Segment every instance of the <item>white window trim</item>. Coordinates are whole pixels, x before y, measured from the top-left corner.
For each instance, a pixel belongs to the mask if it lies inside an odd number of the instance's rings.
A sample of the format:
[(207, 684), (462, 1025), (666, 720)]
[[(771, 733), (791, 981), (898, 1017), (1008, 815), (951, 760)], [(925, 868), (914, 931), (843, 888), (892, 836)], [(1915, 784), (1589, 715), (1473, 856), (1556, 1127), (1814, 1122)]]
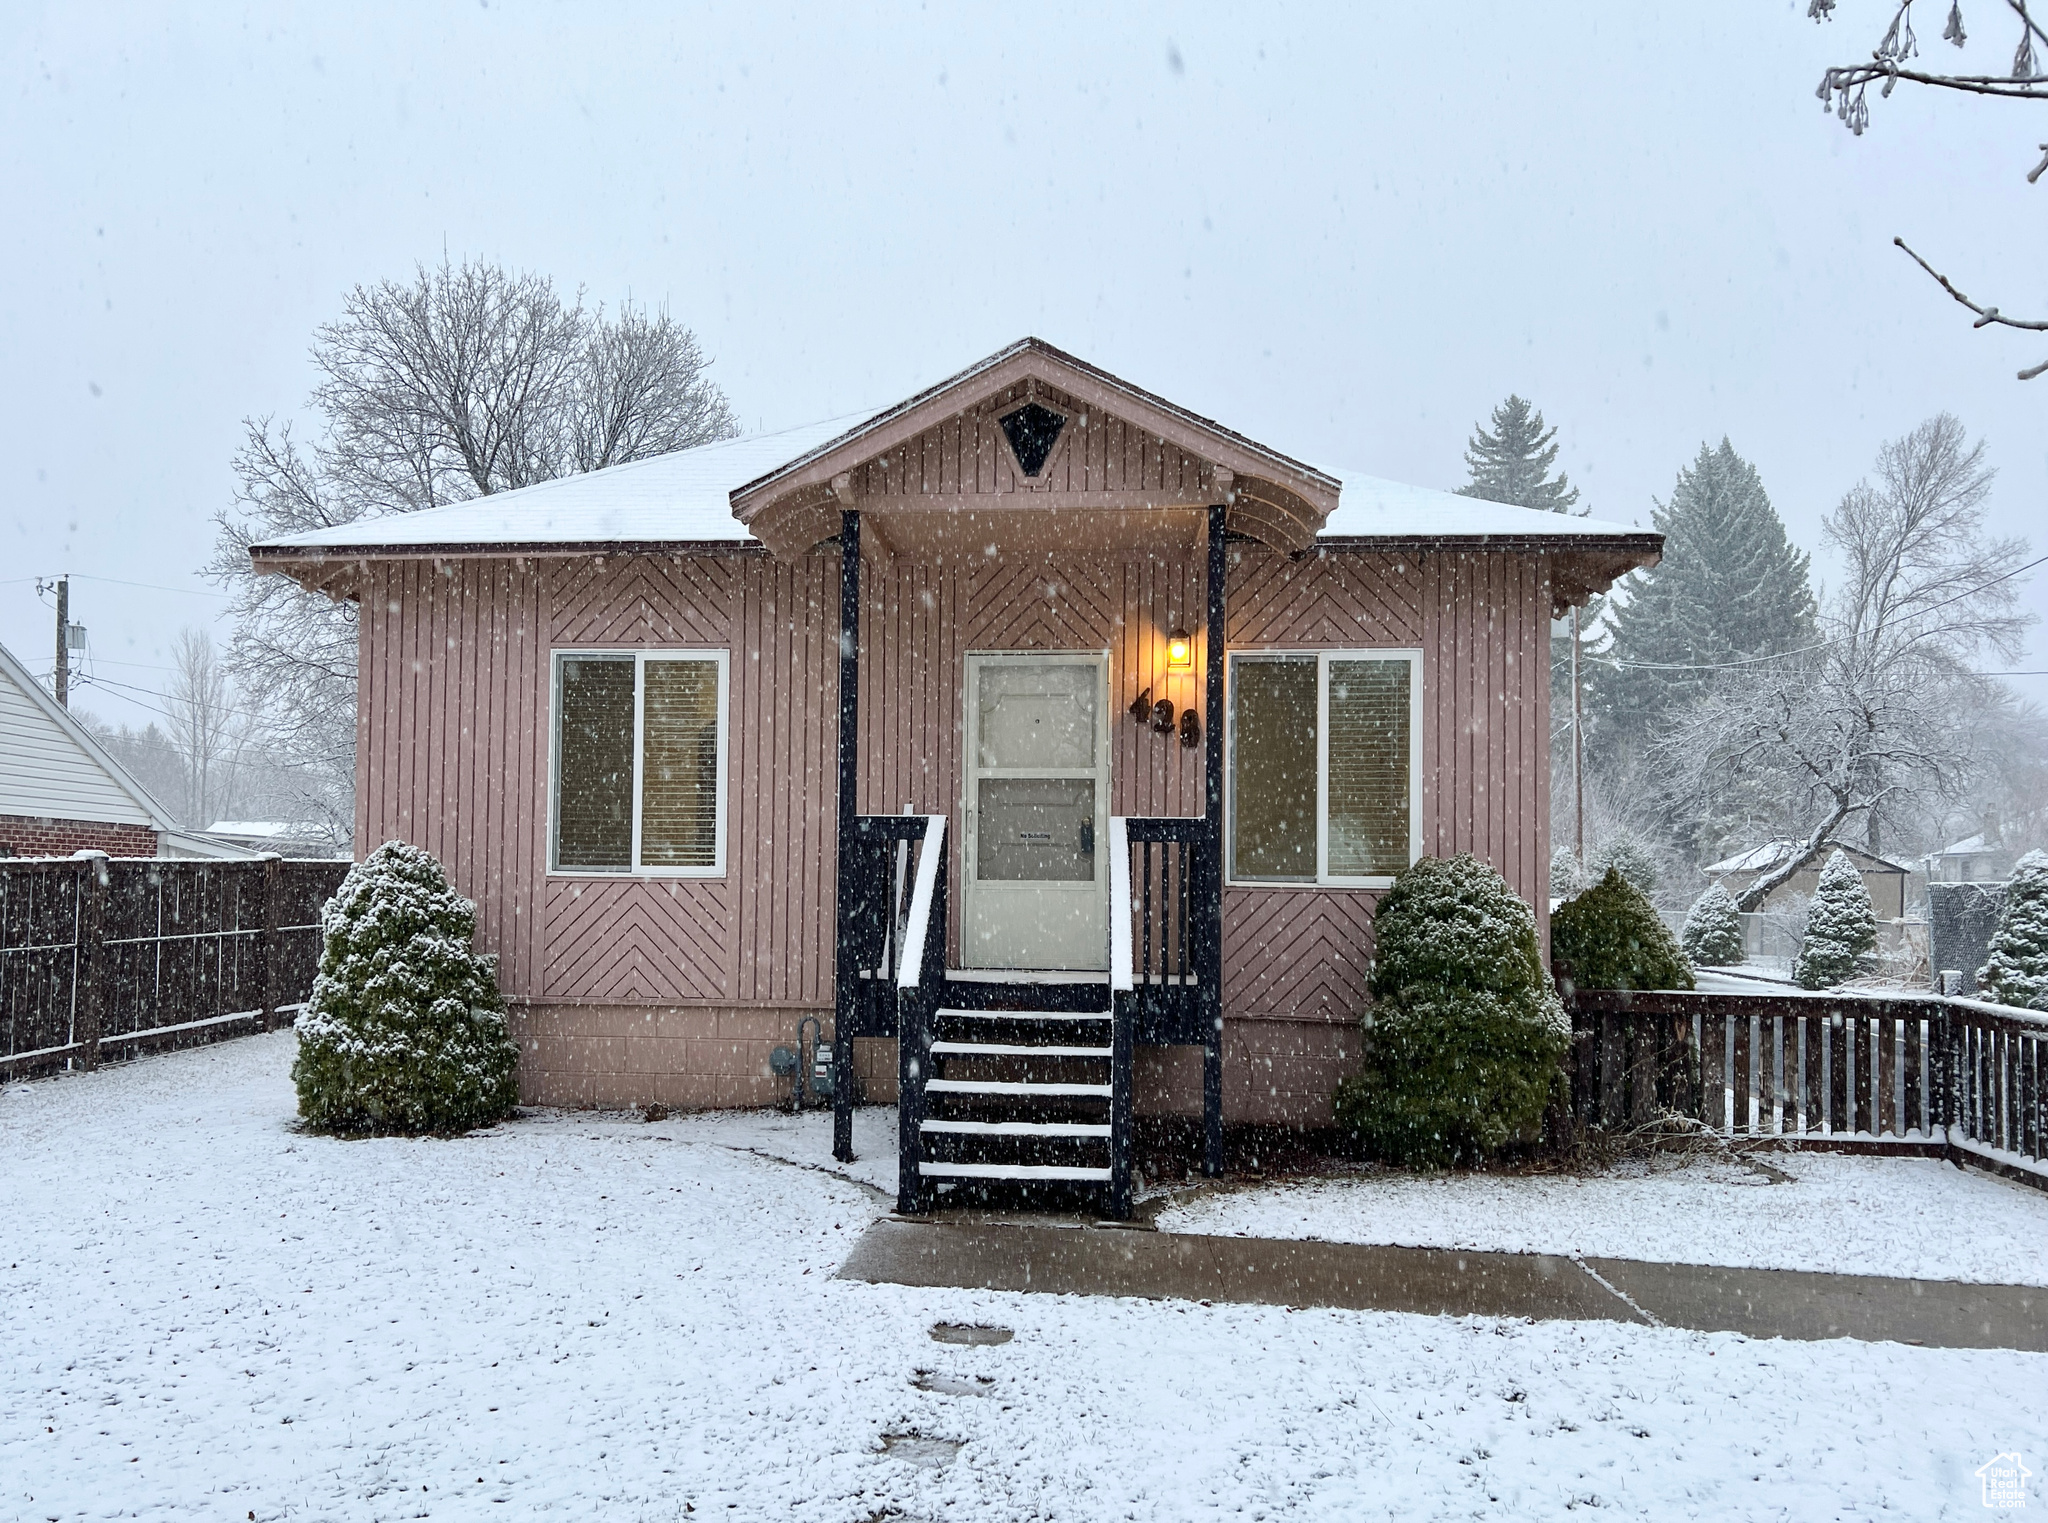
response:
[[(1318, 888), (1381, 891), (1393, 885), (1393, 876), (1332, 876), (1328, 870), (1328, 708), (1330, 663), (1334, 660), (1406, 660), (1410, 668), (1409, 843), (1408, 861), (1411, 865), (1422, 856), (1424, 780), (1423, 771), (1423, 651), (1407, 647), (1283, 648), (1245, 647), (1225, 651), (1225, 675), (1224, 840), (1226, 884), (1232, 887), (1280, 890)], [(1232, 825), (1235, 802), (1235, 715), (1232, 689), (1238, 657), (1313, 659), (1317, 661), (1317, 732), (1316, 875), (1313, 880), (1242, 879), (1235, 876)]]
[[(579, 880), (602, 879), (716, 879), (726, 877), (729, 792), (730, 652), (720, 648), (578, 646), (550, 648), (549, 755), (544, 876)], [(565, 868), (556, 865), (560, 766), (561, 674), (563, 659), (577, 657), (602, 657), (634, 660), (633, 764), (630, 851), (631, 867)], [(709, 660), (717, 666), (716, 793), (714, 823), (714, 862), (709, 867), (647, 867), (640, 864), (644, 723), (644, 671), (648, 661)]]

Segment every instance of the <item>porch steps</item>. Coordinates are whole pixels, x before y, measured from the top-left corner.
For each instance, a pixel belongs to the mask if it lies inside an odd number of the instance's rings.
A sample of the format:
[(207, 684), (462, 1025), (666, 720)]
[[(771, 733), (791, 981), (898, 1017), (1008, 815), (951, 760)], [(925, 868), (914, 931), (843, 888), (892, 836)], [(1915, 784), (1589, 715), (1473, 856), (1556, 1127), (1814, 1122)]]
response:
[(927, 1177), (996, 1180), (1108, 1183), (1110, 1176), (1109, 1167), (1082, 1167), (997, 1163), (942, 1163), (922, 1162), (920, 1172)]
[(979, 1094), (1024, 1097), (1033, 1096), (1052, 1097), (1109, 1097), (1112, 1089), (1108, 1083), (1097, 1084), (1020, 1081), (982, 1081), (937, 1079), (927, 1081), (926, 1091), (932, 1094)]
[(1114, 1049), (1106, 1046), (1013, 1045), (996, 1043), (940, 1041), (932, 1044), (931, 1051), (936, 1054), (948, 1056), (1074, 1058), (1111, 1058)]
[(931, 1201), (941, 1207), (972, 1204), (1081, 1204), (1100, 1209), (1102, 1191), (1111, 1181), (1113, 1056), (1107, 983), (1056, 986), (986, 983), (974, 987), (974, 999), (962, 998), (960, 985), (948, 988), (948, 1004), (932, 1013), (925, 1092), (927, 1111), (916, 1132), (918, 1174), (931, 1182)]
[(940, 1021), (953, 1020), (1009, 1021), (1026, 1022), (1088, 1022), (1107, 1023), (1112, 1019), (1108, 1012), (1078, 1012), (1009, 1010), (997, 1008), (977, 1008), (973, 1009), (941, 1008), (934, 1013)]

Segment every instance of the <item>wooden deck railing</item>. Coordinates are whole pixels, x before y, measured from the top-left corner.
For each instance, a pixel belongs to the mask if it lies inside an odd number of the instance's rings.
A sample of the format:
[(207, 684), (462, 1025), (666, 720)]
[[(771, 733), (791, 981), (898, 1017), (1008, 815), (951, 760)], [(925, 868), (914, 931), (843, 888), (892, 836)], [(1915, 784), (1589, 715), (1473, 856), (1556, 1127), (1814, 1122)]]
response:
[(266, 860), (231, 862), (84, 858), (0, 862), (0, 1079), (96, 1065), (103, 1056), (129, 1056), (144, 1049), (185, 1046), (269, 1028), (309, 994), (320, 951), (320, 910), (348, 870), (348, 862)]
[(1895, 1148), (1948, 1147), (2048, 1179), (2048, 1100), (2043, 1087), (2048, 1015), (1970, 1000), (1818, 994), (1757, 995), (1675, 991), (1576, 991), (1570, 1001), (1574, 1032), (1570, 1071), (1574, 1112), (1583, 1123), (1612, 1126), (1649, 1119), (1661, 1110), (1693, 1117), (1722, 1135)]

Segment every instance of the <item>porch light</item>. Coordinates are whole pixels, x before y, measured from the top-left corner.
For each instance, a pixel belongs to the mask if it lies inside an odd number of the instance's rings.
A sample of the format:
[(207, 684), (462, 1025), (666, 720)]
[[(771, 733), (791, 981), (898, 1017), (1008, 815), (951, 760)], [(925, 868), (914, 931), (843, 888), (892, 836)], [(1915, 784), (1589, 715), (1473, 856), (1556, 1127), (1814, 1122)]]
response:
[(1186, 628), (1176, 628), (1169, 634), (1167, 649), (1167, 667), (1171, 670), (1189, 670), (1191, 666), (1191, 638)]

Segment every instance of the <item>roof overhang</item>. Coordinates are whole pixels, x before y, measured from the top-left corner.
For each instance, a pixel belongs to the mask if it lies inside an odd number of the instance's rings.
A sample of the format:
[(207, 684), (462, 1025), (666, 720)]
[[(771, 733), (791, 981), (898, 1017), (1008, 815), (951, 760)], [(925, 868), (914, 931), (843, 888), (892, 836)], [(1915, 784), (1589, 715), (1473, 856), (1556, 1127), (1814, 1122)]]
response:
[[(800, 555), (837, 534), (842, 510), (874, 513), (878, 526), (923, 538), (937, 526), (914, 527), (914, 519), (935, 514), (1124, 514), (1138, 522), (1152, 516), (1224, 504), (1227, 528), (1293, 554), (1308, 548), (1338, 503), (1342, 481), (1150, 393), (1034, 338), (1027, 338), (732, 491), (734, 516), (778, 556)], [(1083, 427), (1118, 431), (1119, 448), (1175, 452), (1185, 463), (1152, 479), (1137, 469), (1112, 477), (1066, 471), (1063, 486), (1025, 481), (1015, 458), (991, 441), (990, 416), (1039, 398)], [(978, 420), (979, 459), (953, 463), (956, 478), (922, 477), (913, 491), (901, 488), (901, 462), (891, 471), (891, 455), (966, 417)]]

